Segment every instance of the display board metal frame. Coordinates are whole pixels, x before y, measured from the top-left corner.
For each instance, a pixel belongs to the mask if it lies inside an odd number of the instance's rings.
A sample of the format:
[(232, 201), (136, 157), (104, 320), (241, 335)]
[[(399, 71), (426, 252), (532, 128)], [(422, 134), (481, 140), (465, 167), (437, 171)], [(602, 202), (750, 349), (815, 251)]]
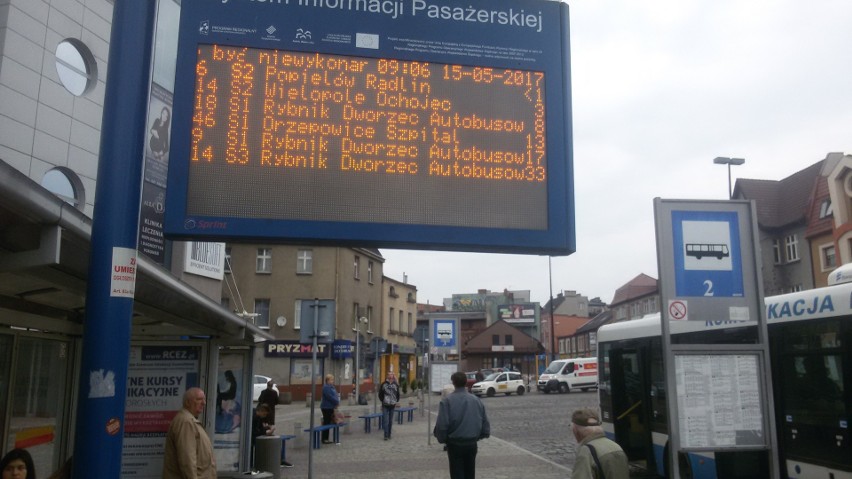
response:
[(257, 241), (542, 254), (571, 254), (575, 249), (568, 4), (543, 0), (475, 0), (464, 5), (446, 0), (286, 0), (259, 2), (244, 0), (184, 0), (182, 4), (164, 232), (169, 238), (208, 241)]

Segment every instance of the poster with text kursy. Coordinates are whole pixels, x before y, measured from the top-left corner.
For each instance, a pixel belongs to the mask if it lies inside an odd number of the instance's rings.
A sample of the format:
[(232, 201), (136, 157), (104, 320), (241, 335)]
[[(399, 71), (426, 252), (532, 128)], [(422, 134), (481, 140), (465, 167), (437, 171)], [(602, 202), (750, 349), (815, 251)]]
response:
[(182, 396), (188, 388), (198, 386), (199, 379), (201, 348), (197, 346), (132, 346), (130, 352), (122, 460), (122, 478), (143, 478), (158, 479), (162, 477), (163, 454), (166, 436), (171, 420), (182, 407)]

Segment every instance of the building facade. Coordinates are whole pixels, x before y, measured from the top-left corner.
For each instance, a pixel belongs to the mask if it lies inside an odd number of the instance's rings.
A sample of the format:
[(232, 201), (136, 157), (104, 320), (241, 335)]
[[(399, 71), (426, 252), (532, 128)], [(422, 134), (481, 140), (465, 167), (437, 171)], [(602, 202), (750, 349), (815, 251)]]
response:
[(610, 309), (612, 310), (615, 322), (641, 318), (645, 315), (659, 312), (660, 310), (657, 280), (643, 273), (641, 273), (617, 289), (610, 304)]
[[(827, 175), (832, 168), (826, 160), (822, 160), (781, 180), (738, 179), (733, 194), (734, 199), (743, 199), (754, 200), (756, 204), (759, 242), (762, 265), (762, 275), (764, 294), (769, 296), (810, 289), (815, 286), (814, 275), (814, 264), (808, 241), (809, 207), (820, 182), (820, 177)], [(816, 231), (811, 228), (811, 235)], [(829, 163), (836, 161), (832, 158)]]
[[(304, 335), (302, 325), (315, 299), (333, 301), (333, 328), (330, 336), (318, 341), (325, 344), (317, 350), (319, 371), (313, 372), (319, 377), (332, 373), (340, 391), (347, 394), (353, 390), (356, 374), (355, 349), (364, 359), (358, 362), (362, 382), (372, 377), (374, 355), (369, 355), (371, 339), (381, 337), (384, 327), (383, 258), (378, 250), (340, 247), (259, 244), (232, 244), (227, 247), (227, 275), (221, 293), (223, 305), (253, 322), (258, 327), (268, 331), (275, 339), (255, 353), (256, 372), (273, 378), (281, 391), (289, 394), (294, 399), (304, 399), (311, 386), (311, 360), (299, 344)], [(356, 348), (356, 330), (361, 339)]]

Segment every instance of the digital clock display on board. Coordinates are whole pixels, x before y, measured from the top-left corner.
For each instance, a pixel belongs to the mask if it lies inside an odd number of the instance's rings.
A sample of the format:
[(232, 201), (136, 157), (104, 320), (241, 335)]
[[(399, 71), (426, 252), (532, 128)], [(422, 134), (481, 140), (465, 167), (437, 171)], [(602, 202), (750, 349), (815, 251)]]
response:
[[(199, 45), (190, 154), (188, 214), (271, 219), (330, 220), (484, 227), (546, 229), (547, 180), (545, 110), (543, 100), (544, 76), (542, 72), (225, 46)], [(229, 184), (246, 186), (235, 199)], [(482, 214), (470, 215), (471, 207)]]

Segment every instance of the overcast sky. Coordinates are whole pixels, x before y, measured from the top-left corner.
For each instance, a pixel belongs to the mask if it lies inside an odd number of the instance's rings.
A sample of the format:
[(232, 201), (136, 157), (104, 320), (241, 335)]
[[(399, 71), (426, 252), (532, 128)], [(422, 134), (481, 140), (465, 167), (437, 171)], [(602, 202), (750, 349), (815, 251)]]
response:
[[(746, 164), (731, 168), (733, 178), (782, 179), (824, 158), (828, 152), (852, 152), (852, 0), (575, 0), (570, 2), (575, 214), (577, 253), (552, 259), (552, 295), (567, 289), (610, 302), (616, 289), (640, 273), (658, 278), (652, 199), (727, 199), (727, 167), (712, 163), (716, 156), (745, 158)], [(384, 249), (384, 274), (402, 281), (404, 273), (418, 291), (418, 302), (436, 304), (456, 293), (474, 293), (478, 290), (531, 290), (531, 300), (545, 303), (551, 295), (547, 256), (412, 251)]]

